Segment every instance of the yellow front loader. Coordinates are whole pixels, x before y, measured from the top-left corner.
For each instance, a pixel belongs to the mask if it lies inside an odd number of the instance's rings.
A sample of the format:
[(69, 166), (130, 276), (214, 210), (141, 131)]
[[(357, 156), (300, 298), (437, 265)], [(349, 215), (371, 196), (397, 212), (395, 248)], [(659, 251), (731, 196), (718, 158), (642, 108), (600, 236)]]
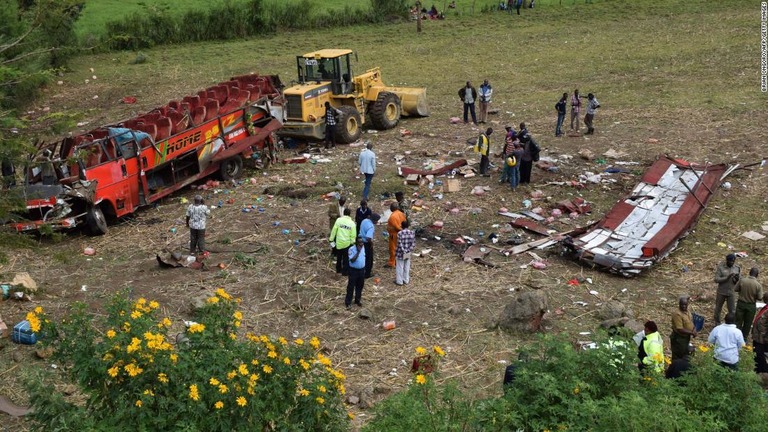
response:
[(286, 116), (283, 126), (277, 133), (281, 136), (308, 139), (323, 140), (325, 130), (325, 102), (328, 101), (334, 107), (341, 111), (335, 130), (336, 139), (340, 143), (351, 143), (359, 139), (364, 123), (375, 129), (384, 130), (394, 128), (398, 123), (401, 116), (429, 116), (429, 111), (426, 98), (426, 88), (388, 87), (382, 82), (380, 67), (373, 68), (358, 76), (353, 76), (351, 61), (352, 50), (342, 49), (324, 49), (297, 56), (298, 83), (283, 90), (286, 101), (285, 112)]

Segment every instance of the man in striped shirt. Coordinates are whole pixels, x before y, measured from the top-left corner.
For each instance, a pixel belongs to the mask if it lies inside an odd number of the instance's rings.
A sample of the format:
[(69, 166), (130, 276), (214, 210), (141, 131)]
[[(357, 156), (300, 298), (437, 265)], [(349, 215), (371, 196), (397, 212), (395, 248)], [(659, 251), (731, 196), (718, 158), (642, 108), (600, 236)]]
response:
[(395, 284), (401, 286), (404, 284), (409, 284), (410, 278), (411, 255), (415, 245), (415, 235), (414, 231), (410, 230), (408, 221), (402, 221), (402, 230), (397, 235), (396, 262), (396, 279)]
[(330, 102), (326, 101), (325, 104), (325, 120), (326, 124), (325, 133), (325, 148), (328, 149), (331, 147), (335, 147), (335, 129), (337, 122), (337, 117), (343, 113), (341, 111), (331, 106)]

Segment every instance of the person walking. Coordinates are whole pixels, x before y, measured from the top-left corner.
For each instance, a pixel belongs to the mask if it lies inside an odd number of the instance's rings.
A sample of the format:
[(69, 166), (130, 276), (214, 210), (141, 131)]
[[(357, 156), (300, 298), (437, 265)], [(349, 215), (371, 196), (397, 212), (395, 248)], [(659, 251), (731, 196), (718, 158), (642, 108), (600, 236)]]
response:
[(325, 148), (328, 149), (331, 147), (335, 147), (336, 144), (335, 139), (335, 129), (337, 122), (338, 116), (342, 114), (341, 111), (331, 106), (330, 102), (326, 101), (324, 107), (325, 105), (325, 120), (326, 124), (325, 129)]
[(475, 147), (475, 151), (480, 154), (481, 158), (479, 167), (480, 175), (485, 177), (489, 177), (491, 175), (488, 173), (489, 167), (489, 159), (488, 157), (490, 149), (490, 136), (494, 130), (492, 128), (488, 128), (485, 132), (479, 135)]
[(472, 121), (474, 125), (477, 125), (477, 121), (475, 109), (475, 102), (478, 96), (476, 89), (472, 86), (470, 81), (466, 81), (466, 86), (461, 88), (458, 92), (458, 94), (463, 103), (463, 118), (464, 124), (468, 124), (468, 112), (471, 113)]
[(352, 211), (348, 208), (344, 208), (342, 216), (337, 219), (332, 229), (328, 240), (334, 248), (336, 255), (336, 273), (340, 273), (344, 276), (348, 275), (349, 262), (348, 261), (348, 249), (354, 242), (356, 238), (356, 227), (350, 215)]
[(735, 306), (736, 294), (734, 290), (735, 286), (740, 280), (740, 267), (735, 264), (736, 258), (736, 254), (728, 254), (724, 263), (720, 263), (716, 270), (714, 280), (718, 285), (716, 296), (716, 300), (714, 312), (714, 321), (716, 326), (721, 323), (720, 319), (723, 303), (727, 303), (727, 310), (729, 314), (735, 315)]
[(708, 342), (714, 345), (714, 358), (723, 366), (734, 370), (738, 370), (739, 351), (745, 344), (744, 337), (734, 323), (734, 313), (728, 313), (725, 317), (725, 323), (715, 327), (709, 335)]
[(757, 313), (752, 325), (753, 329), (752, 333), (754, 353), (755, 353), (755, 373), (768, 373), (768, 361), (766, 357), (768, 353), (768, 291), (763, 296), (762, 300), (766, 305)]
[(555, 134), (556, 137), (561, 137), (563, 134), (562, 129), (562, 125), (566, 116), (567, 104), (568, 92), (564, 92), (560, 100), (555, 104), (555, 109), (557, 113), (557, 120)]
[(479, 96), (479, 104), (480, 110), (478, 123), (486, 124), (488, 113), (493, 91), (492, 87), (487, 79), (486, 79), (480, 87)]
[(339, 217), (343, 216), (345, 208), (346, 197), (340, 196), (337, 203), (333, 202), (329, 204), (328, 212), (329, 224), (329, 229), (332, 229), (336, 221)]
[[(570, 126), (570, 130), (579, 131), (580, 127), (579, 120), (580, 111), (581, 107), (581, 102), (578, 89), (575, 89), (570, 101), (571, 105)], [(575, 122), (575, 129), (574, 126), (574, 120)]]
[(644, 325), (644, 330), (645, 334), (639, 346), (638, 354), (639, 362), (638, 367), (642, 373), (649, 369), (660, 374), (664, 369), (663, 341), (658, 331), (658, 327), (654, 321), (647, 321)]
[(756, 279), (759, 274), (759, 270), (756, 266), (750, 269), (749, 276), (740, 279), (733, 290), (738, 293), (738, 298), (735, 315), (735, 324), (741, 331), (745, 340), (747, 340), (752, 327), (753, 320), (756, 312), (756, 302), (762, 299), (764, 294), (762, 286)]
[(366, 252), (362, 237), (357, 237), (355, 243), (348, 250), (348, 254), (349, 270), (347, 288), (345, 299), (345, 306), (350, 309), (353, 299), (356, 305), (362, 307), (361, 298), (365, 280), (364, 274), (365, 272)]
[(585, 125), (587, 126), (587, 130), (586, 135), (590, 135), (594, 133), (593, 120), (597, 110), (600, 106), (600, 105), (593, 93), (588, 93), (588, 99), (586, 113), (584, 120)]
[(358, 234), (361, 232), (361, 223), (371, 215), (372, 213), (371, 209), (367, 206), (367, 200), (364, 199), (360, 201), (360, 207), (358, 207), (356, 211), (355, 218), (356, 227)]
[(364, 188), (362, 194), (362, 199), (367, 200), (369, 195), (371, 183), (375, 173), (376, 165), (376, 155), (372, 150), (373, 144), (369, 142), (359, 156), (358, 160), (360, 171), (365, 177)]
[(389, 258), (388, 262), (386, 266), (393, 268), (395, 267), (396, 259), (397, 234), (402, 230), (402, 224), (407, 221), (405, 214), (401, 211), (396, 203), (393, 203), (389, 205), (391, 213), (388, 219), (387, 223)]
[(410, 277), (411, 257), (415, 244), (415, 233), (409, 229), (409, 224), (407, 220), (402, 223), (402, 229), (397, 235), (396, 260), (396, 277), (395, 284), (399, 286), (410, 283)]
[(190, 241), (189, 252), (191, 256), (198, 252), (202, 254), (205, 253), (205, 235), (207, 218), (210, 214), (210, 209), (204, 203), (202, 195), (196, 195), (192, 204), (188, 208), (186, 214), (186, 225), (190, 230)]
[(522, 146), (523, 153), (519, 165), (519, 184), (529, 184), (531, 180), (531, 175), (534, 157), (533, 157), (531, 137), (524, 122), (519, 124), (518, 138)]
[(691, 337), (696, 337), (697, 333), (695, 329), (691, 313), (688, 309), (689, 303), (688, 295), (679, 297), (678, 309), (673, 312), (671, 320), (672, 324), (672, 332), (670, 336), (670, 340), (672, 360), (687, 357), (689, 354), (689, 346)]
[(359, 235), (363, 240), (366, 255), (365, 256), (366, 260), (365, 265), (365, 272), (364, 276), (366, 279), (372, 277), (373, 273), (372, 271), (374, 258), (374, 254), (373, 250), (375, 235), (375, 226), (380, 219), (380, 215), (372, 212), (366, 219), (362, 221), (359, 233)]

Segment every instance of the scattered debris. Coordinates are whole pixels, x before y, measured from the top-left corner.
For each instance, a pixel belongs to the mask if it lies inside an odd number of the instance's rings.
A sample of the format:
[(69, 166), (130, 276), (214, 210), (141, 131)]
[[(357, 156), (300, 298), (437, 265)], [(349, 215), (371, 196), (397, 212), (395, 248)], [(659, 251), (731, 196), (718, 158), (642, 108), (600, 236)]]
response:
[(387, 320), (382, 323), (382, 326), (384, 330), (391, 330), (396, 328), (396, 324), (395, 320)]
[(398, 167), (398, 175), (403, 176), (407, 176), (410, 174), (414, 174), (426, 176), (427, 175), (442, 175), (464, 166), (467, 165), (466, 159), (461, 159), (445, 166), (431, 170), (420, 170), (412, 168), (404, 167)]
[(742, 237), (755, 241), (761, 240), (765, 238), (765, 236), (755, 231), (747, 231), (742, 234)]

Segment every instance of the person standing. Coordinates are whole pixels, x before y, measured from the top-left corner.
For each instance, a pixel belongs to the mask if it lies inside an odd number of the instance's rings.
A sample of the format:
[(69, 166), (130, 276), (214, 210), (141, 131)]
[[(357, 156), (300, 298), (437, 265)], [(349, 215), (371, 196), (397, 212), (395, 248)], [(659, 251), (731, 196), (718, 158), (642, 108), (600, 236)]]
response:
[(339, 217), (343, 216), (345, 208), (346, 197), (340, 196), (337, 203), (333, 203), (333, 202), (329, 204), (328, 212), (329, 224), (329, 229), (332, 229), (336, 221)]
[(519, 14), (520, 16), (520, 9), (522, 8), (523, 4), (523, 0), (516, 0), (515, 3), (515, 8), (518, 16)]
[(556, 125), (555, 136), (558, 137), (562, 136), (562, 125), (566, 116), (567, 104), (568, 92), (564, 92), (560, 100), (555, 104), (555, 109), (557, 113), (557, 121)]
[(357, 232), (360, 233), (361, 231), (361, 223), (371, 215), (372, 213), (371, 209), (367, 206), (367, 200), (363, 199), (360, 203), (360, 207), (356, 211), (355, 220)]
[[(573, 130), (579, 131), (580, 128), (579, 119), (581, 104), (581, 102), (578, 89), (575, 89), (570, 101), (571, 105), (571, 111), (570, 120), (571, 122), (570, 129)], [(574, 126), (574, 120), (575, 122), (575, 129)]]
[(522, 146), (523, 153), (520, 161), (519, 162), (519, 173), (520, 177), (519, 184), (529, 184), (531, 180), (531, 175), (533, 163), (533, 153), (531, 147), (531, 137), (524, 122), (520, 123), (519, 127), (518, 138)]
[(390, 206), (391, 214), (388, 219), (387, 224), (389, 255), (388, 262), (386, 266), (391, 268), (395, 267), (396, 261), (396, 257), (397, 235), (402, 229), (403, 222), (407, 222), (406, 216), (399, 208), (397, 203), (392, 203)]
[(478, 123), (486, 124), (488, 113), (493, 91), (492, 87), (487, 79), (486, 79), (480, 87), (479, 98), (479, 104), (480, 108), (479, 119)]
[(195, 195), (193, 204), (188, 207), (186, 214), (186, 225), (190, 230), (190, 248), (189, 246), (190, 255), (194, 255), (196, 251), (200, 253), (205, 253), (205, 234), (207, 217), (210, 215), (210, 210), (204, 203), (202, 195)]
[(325, 120), (326, 124), (325, 131), (325, 148), (328, 149), (331, 147), (335, 147), (336, 144), (335, 139), (335, 129), (337, 122), (337, 117), (343, 113), (341, 111), (331, 106), (330, 102), (326, 101), (324, 107), (325, 105)]
[(733, 290), (738, 293), (738, 298), (735, 315), (735, 324), (741, 331), (745, 340), (748, 340), (756, 310), (756, 302), (763, 298), (763, 290), (761, 284), (756, 280), (760, 270), (756, 267), (750, 269), (749, 275), (745, 278), (740, 279)]
[(644, 330), (645, 334), (639, 346), (638, 357), (641, 360), (637, 367), (643, 372), (649, 368), (653, 371), (659, 373), (664, 370), (663, 341), (658, 331), (658, 327), (654, 321), (647, 321), (644, 325)]
[(375, 226), (380, 219), (380, 215), (372, 212), (366, 219), (362, 221), (359, 233), (361, 238), (362, 238), (366, 253), (365, 272), (364, 276), (366, 279), (372, 277), (373, 273), (372, 272), (374, 256), (373, 248), (375, 236)]
[(481, 155), (480, 163), (479, 167), (480, 175), (485, 177), (489, 177), (491, 175), (488, 173), (489, 165), (489, 159), (488, 157), (490, 149), (490, 136), (494, 130), (492, 128), (488, 128), (485, 132), (479, 135), (475, 147), (475, 151)]
[(725, 263), (720, 263), (716, 269), (714, 281), (718, 284), (716, 295), (716, 300), (714, 312), (714, 319), (715, 325), (719, 325), (723, 303), (727, 301), (727, 309), (729, 314), (735, 315), (735, 304), (736, 294), (734, 289), (740, 278), (740, 267), (735, 264), (736, 257), (735, 254), (727, 254)]
[(369, 142), (359, 156), (358, 160), (360, 171), (365, 177), (365, 181), (362, 198), (367, 201), (370, 190), (371, 183), (376, 169), (376, 156), (372, 149), (373, 145)]
[(410, 275), (411, 257), (415, 244), (415, 233), (409, 229), (408, 221), (404, 221), (402, 224), (402, 229), (397, 235), (396, 260), (396, 277), (395, 284), (399, 286), (410, 283)]
[(334, 248), (336, 253), (336, 273), (340, 273), (344, 276), (348, 275), (349, 262), (348, 261), (348, 249), (354, 243), (356, 236), (356, 228), (354, 222), (350, 216), (351, 212), (347, 207), (343, 211), (343, 216), (337, 219), (332, 229), (328, 240)]
[(354, 296), (354, 303), (362, 308), (361, 297), (365, 279), (364, 274), (365, 270), (366, 254), (362, 237), (357, 237), (355, 243), (348, 250), (349, 273), (348, 278), (347, 289), (345, 299), (345, 307), (350, 308)]
[(734, 313), (728, 313), (725, 317), (725, 323), (715, 327), (709, 335), (708, 342), (714, 345), (714, 358), (719, 361), (721, 365), (734, 370), (738, 370), (739, 351), (745, 344), (743, 336), (741, 332), (734, 323)]
[(463, 120), (466, 125), (468, 122), (468, 112), (471, 113), (472, 121), (474, 125), (477, 125), (477, 120), (475, 110), (475, 102), (478, 96), (476, 89), (472, 86), (470, 81), (466, 81), (466, 86), (461, 88), (458, 92), (458, 94), (463, 103)]
[(505, 126), (506, 134), (504, 138), (505, 142), (501, 153), (496, 155), (501, 157), (502, 161), (501, 175), (498, 183), (504, 183), (509, 181), (508, 174), (508, 167), (506, 163), (508, 157), (511, 156), (512, 152), (514, 149), (514, 143), (516, 139), (516, 134), (511, 126)]
[(683, 358), (689, 355), (689, 346), (691, 337), (696, 337), (697, 333), (695, 329), (691, 313), (688, 309), (689, 303), (689, 296), (682, 296), (679, 298), (678, 309), (672, 313), (672, 332), (670, 336), (670, 340), (672, 360)]
[(588, 93), (588, 99), (586, 113), (584, 120), (585, 125), (587, 126), (587, 130), (586, 135), (590, 135), (594, 133), (593, 120), (597, 110), (600, 106), (600, 105), (593, 93)]
[(768, 352), (768, 291), (763, 296), (762, 301), (766, 304), (757, 314), (754, 320), (752, 333), (755, 358), (755, 373), (768, 373), (768, 361), (765, 356)]
[(402, 191), (398, 191), (394, 194), (398, 205), (398, 209), (405, 215), (407, 221), (411, 222), (410, 217), (410, 202), (404, 198), (404, 194)]

